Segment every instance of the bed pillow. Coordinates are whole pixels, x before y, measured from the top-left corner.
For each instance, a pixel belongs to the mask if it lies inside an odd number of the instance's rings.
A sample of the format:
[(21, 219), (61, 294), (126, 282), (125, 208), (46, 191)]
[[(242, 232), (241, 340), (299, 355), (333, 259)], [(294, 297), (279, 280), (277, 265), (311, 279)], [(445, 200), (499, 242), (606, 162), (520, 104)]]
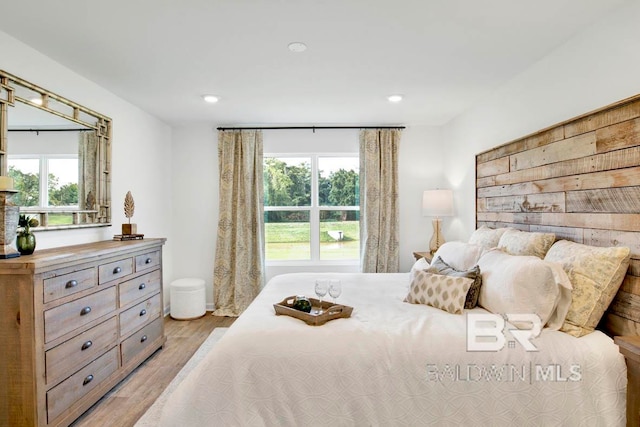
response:
[(570, 279), (573, 286), (572, 299), (565, 321), (560, 330), (577, 337), (587, 335), (593, 331), (616, 294), (623, 280), (629, 265), (630, 249), (626, 247), (597, 247), (585, 245), (564, 240), (560, 240), (551, 247), (544, 259), (560, 263)]
[(561, 293), (552, 269), (544, 260), (534, 256), (515, 256), (495, 249), (485, 253), (477, 262), (482, 272), (482, 284), (479, 297), (478, 304), (491, 312), (498, 314), (536, 314), (540, 317), (542, 325), (546, 325), (553, 314), (561, 297)]
[(414, 279), (417, 272), (420, 271), (428, 269), (430, 266), (429, 262), (424, 258), (421, 258), (415, 262), (411, 269), (410, 274), (410, 282)]
[(474, 231), (469, 239), (468, 243), (477, 245), (481, 246), (486, 249), (491, 249), (497, 247), (500, 239), (502, 235), (508, 228), (503, 228), (493, 229), (483, 225), (479, 228)]
[(427, 271), (432, 273), (456, 277), (464, 277), (473, 279), (473, 282), (467, 293), (464, 308), (469, 309), (476, 307), (481, 285), (482, 285), (482, 278), (479, 266), (477, 265), (467, 270), (458, 270), (448, 264), (439, 257), (436, 257), (428, 268)]
[(436, 252), (433, 257), (434, 260), (439, 257), (452, 267), (458, 270), (467, 270), (476, 265), (478, 260), (485, 249), (479, 245), (456, 241), (444, 243)]
[(547, 252), (551, 247), (555, 241), (555, 233), (549, 233), (529, 232), (513, 229), (507, 229), (502, 235), (498, 243), (497, 247), (507, 253), (513, 255), (529, 255), (536, 256), (543, 259)]
[(473, 283), (473, 279), (462, 277), (455, 277), (436, 274), (425, 271), (418, 271), (410, 286), (406, 301), (415, 304), (425, 304), (448, 312), (454, 314), (462, 314), (466, 298), (466, 294)]

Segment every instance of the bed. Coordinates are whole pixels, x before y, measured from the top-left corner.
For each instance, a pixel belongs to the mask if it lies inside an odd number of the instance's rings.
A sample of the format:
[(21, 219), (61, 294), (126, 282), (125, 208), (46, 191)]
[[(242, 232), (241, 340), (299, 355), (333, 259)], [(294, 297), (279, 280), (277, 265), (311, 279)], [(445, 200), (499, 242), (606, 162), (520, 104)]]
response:
[[(638, 421), (638, 358), (625, 360), (612, 336), (640, 335), (640, 97), (635, 97), (587, 114), (476, 155), (476, 229), (510, 229), (535, 234), (554, 234), (554, 240), (596, 248), (628, 248), (627, 263), (612, 294), (603, 299), (601, 316), (590, 318), (590, 328), (575, 327), (545, 328), (532, 342), (539, 351), (526, 351), (521, 342), (508, 335), (508, 346), (498, 351), (468, 351), (469, 316), (492, 314), (481, 307), (465, 309), (463, 314), (453, 314), (428, 305), (404, 302), (413, 289), (414, 273), (339, 275), (344, 287), (339, 302), (355, 307), (351, 318), (332, 321), (314, 328), (296, 319), (274, 314), (273, 304), (292, 294), (313, 294), (313, 283), (319, 274), (284, 275), (272, 279), (200, 366), (173, 393), (164, 409), (161, 426), (204, 425), (292, 426), (305, 425), (579, 425), (606, 426), (635, 425)], [(553, 313), (546, 313), (551, 323), (560, 305), (557, 300)], [(572, 304), (577, 292), (570, 290)], [(566, 318), (575, 315), (569, 307)]]
[[(294, 274), (275, 277), (223, 337), (212, 352), (172, 395), (163, 411), (162, 426), (209, 425), (242, 426), (361, 425), (371, 426), (414, 425), (624, 425), (624, 416), (626, 372), (623, 359), (609, 337), (599, 331), (579, 339), (561, 332), (545, 330), (536, 342), (540, 352), (526, 352), (520, 346), (499, 352), (466, 352), (465, 316), (454, 315), (432, 307), (403, 302), (408, 290), (408, 273), (400, 274), (353, 274), (329, 275), (341, 279), (344, 290), (339, 302), (355, 307), (351, 318), (333, 320), (320, 327), (312, 327), (295, 318), (274, 315), (273, 304), (285, 296), (312, 291), (317, 274)], [(579, 376), (572, 376), (572, 366), (579, 366)], [(543, 374), (536, 374), (537, 365), (543, 368)], [(487, 313), (477, 307), (473, 312)]]

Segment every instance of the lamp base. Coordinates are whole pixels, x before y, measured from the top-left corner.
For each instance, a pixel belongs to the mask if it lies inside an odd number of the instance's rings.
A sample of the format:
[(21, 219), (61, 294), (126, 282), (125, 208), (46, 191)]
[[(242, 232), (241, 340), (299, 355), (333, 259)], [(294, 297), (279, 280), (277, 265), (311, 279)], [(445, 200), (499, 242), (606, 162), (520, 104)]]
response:
[(430, 241), (429, 247), (431, 255), (434, 255), (435, 253), (445, 242), (441, 229), (441, 218), (435, 218), (432, 220), (433, 230), (433, 235)]

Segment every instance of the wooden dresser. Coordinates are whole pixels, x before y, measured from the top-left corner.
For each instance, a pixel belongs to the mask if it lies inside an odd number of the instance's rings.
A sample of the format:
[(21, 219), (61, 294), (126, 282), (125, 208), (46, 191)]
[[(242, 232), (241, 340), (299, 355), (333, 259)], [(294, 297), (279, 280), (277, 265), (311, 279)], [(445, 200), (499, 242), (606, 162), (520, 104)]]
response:
[(108, 241), (36, 251), (33, 255), (0, 261), (0, 389), (0, 426), (67, 426), (148, 357), (165, 343), (162, 309), (162, 249), (165, 239), (145, 239), (133, 241)]

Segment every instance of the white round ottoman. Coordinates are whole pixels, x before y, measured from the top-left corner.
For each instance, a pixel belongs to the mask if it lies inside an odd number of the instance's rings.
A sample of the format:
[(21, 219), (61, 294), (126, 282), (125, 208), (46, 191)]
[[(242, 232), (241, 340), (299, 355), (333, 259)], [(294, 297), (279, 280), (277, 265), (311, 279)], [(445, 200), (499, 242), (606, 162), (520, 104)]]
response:
[(206, 312), (205, 280), (198, 278), (184, 278), (173, 281), (170, 285), (170, 317), (177, 320), (189, 320), (198, 318), (203, 316)]

